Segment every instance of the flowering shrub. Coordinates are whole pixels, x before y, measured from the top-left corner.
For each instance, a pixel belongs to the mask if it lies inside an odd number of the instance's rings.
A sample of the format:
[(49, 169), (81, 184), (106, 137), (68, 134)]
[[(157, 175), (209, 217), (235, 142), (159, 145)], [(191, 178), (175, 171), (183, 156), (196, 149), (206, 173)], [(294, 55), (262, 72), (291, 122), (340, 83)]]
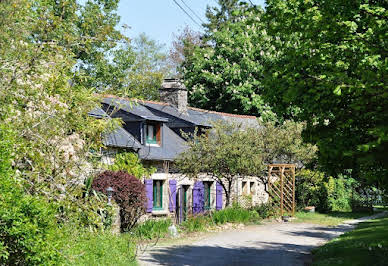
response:
[(127, 231), (134, 227), (139, 219), (145, 212), (145, 205), (147, 200), (146, 195), (145, 186), (140, 180), (124, 171), (104, 171), (97, 176), (93, 181), (92, 186), (93, 190), (106, 194), (107, 187), (112, 187), (114, 191), (112, 196), (115, 201), (120, 207), (121, 229), (123, 231)]
[(59, 259), (60, 254), (55, 247), (56, 244), (55, 239), (56, 227), (53, 209), (50, 204), (39, 197), (34, 197), (25, 194), (21, 186), (13, 177), (14, 172), (11, 167), (12, 151), (12, 143), (11, 136), (5, 126), (0, 124), (0, 265), (48, 265), (55, 264)]

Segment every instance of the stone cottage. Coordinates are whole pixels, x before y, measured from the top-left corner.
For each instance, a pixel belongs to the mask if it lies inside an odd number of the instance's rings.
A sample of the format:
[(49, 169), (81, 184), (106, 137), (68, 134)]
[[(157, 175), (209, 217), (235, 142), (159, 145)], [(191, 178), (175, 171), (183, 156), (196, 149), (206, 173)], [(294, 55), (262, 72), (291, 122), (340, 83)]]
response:
[[(103, 160), (107, 163), (111, 162), (117, 152), (124, 151), (136, 152), (145, 165), (156, 167), (157, 171), (150, 178), (144, 180), (147, 192), (148, 201), (147, 206), (147, 214), (154, 216), (175, 216), (178, 221), (182, 221), (190, 214), (204, 212), (210, 210), (219, 210), (225, 207), (225, 198), (221, 185), (205, 175), (199, 177), (195, 180), (185, 177), (176, 170), (173, 163), (176, 157), (188, 148), (181, 132), (193, 133), (197, 127), (199, 132), (212, 127), (211, 122), (219, 120), (241, 124), (248, 127), (259, 127), (257, 118), (253, 116), (231, 114), (211, 111), (190, 107), (187, 103), (187, 91), (185, 87), (178, 79), (165, 79), (160, 92), (160, 102), (136, 100), (107, 95), (103, 97), (101, 107), (90, 112), (91, 116), (98, 118), (107, 117), (122, 119), (123, 125), (104, 137), (103, 142), (107, 148), (104, 152)], [(255, 177), (245, 178), (234, 183), (232, 198), (241, 199), (246, 195), (255, 204), (266, 201), (268, 196), (264, 189), (264, 185)]]

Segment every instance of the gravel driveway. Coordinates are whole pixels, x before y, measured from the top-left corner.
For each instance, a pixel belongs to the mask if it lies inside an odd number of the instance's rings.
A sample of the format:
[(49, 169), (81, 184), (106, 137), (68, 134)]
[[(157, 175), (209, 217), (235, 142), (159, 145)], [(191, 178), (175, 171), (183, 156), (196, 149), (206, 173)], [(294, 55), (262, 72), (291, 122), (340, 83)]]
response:
[(157, 246), (139, 256), (139, 265), (241, 265), (309, 265), (310, 255), (310, 251), (314, 248), (333, 238), (350, 230), (359, 222), (385, 215), (385, 213), (381, 213), (373, 216), (347, 221), (342, 225), (335, 227), (329, 227), (311, 224), (301, 223), (273, 223), (255, 226), (248, 226), (240, 230), (233, 230), (222, 232), (212, 235), (185, 245)]

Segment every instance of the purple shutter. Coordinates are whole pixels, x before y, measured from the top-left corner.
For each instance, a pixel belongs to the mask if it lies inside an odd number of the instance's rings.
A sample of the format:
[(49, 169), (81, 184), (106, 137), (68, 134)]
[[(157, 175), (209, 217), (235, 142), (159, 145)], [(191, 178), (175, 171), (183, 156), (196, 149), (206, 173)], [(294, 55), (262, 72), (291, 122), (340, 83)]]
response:
[(195, 182), (193, 189), (193, 214), (197, 214), (200, 213), (204, 211), (204, 187), (203, 182), (199, 181), (197, 182)]
[(169, 180), (170, 194), (169, 207), (169, 211), (172, 212), (175, 210), (176, 204), (176, 187), (177, 181), (173, 179), (174, 180)]
[(216, 184), (216, 210), (221, 210), (223, 205), (222, 196), (223, 189), (222, 185), (218, 182)]
[(151, 179), (147, 179), (145, 180), (146, 192), (147, 198), (146, 211), (147, 213), (151, 213), (153, 208), (153, 180)]

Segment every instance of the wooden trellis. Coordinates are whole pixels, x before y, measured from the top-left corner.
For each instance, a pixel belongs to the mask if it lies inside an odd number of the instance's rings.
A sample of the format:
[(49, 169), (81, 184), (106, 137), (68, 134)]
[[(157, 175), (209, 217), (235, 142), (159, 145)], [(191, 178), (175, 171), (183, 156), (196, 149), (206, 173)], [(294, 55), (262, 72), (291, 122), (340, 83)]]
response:
[(295, 164), (269, 164), (268, 167), (268, 187), (269, 197), (274, 206), (278, 207), (282, 216), (286, 213), (291, 213), (293, 216), (295, 212)]

